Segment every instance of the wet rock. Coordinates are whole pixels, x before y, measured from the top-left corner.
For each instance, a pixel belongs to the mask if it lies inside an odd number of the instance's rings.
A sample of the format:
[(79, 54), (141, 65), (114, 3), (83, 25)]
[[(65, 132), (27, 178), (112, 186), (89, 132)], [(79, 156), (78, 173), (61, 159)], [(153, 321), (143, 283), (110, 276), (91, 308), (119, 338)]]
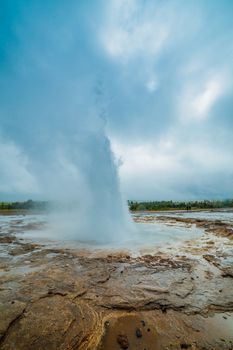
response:
[[(216, 312), (232, 312), (232, 279), (233, 275), (231, 247), (232, 243), (217, 237), (214, 245), (208, 243), (206, 238), (182, 245), (179, 255), (174, 255), (175, 251), (160, 251), (138, 256), (129, 256), (124, 252), (116, 252), (110, 255), (104, 252), (98, 253), (74, 250), (69, 254), (70, 264), (63, 249), (49, 249), (45, 246), (22, 243), (19, 239), (6, 247), (7, 253), (0, 265), (2, 273), (0, 277), (0, 339), (0, 349), (5, 350), (14, 350), (17, 343), (17, 350), (70, 349), (89, 350), (96, 349), (103, 331), (104, 345), (99, 350), (115, 349), (135, 349), (140, 345), (141, 349), (154, 350), (160, 347), (165, 349), (169, 346), (173, 348), (190, 349), (195, 348), (194, 341), (198, 340), (198, 348), (202, 349), (209, 340), (208, 350), (222, 347), (229, 349), (229, 335), (225, 336), (225, 331), (218, 335), (218, 347), (214, 347), (217, 339), (212, 339), (216, 332), (209, 332), (210, 326), (200, 315)], [(225, 320), (226, 316), (219, 317), (227, 333), (231, 315)], [(24, 275), (25, 263), (34, 262), (35, 270), (29, 268)], [(116, 322), (116, 313), (121, 315), (120, 323)], [(12, 253), (17, 256), (13, 259), (7, 256)], [(139, 341), (140, 336), (137, 328), (144, 337)], [(220, 342), (221, 338), (226, 340), (225, 344)], [(22, 253), (25, 257), (16, 257)], [(158, 334), (163, 328), (163, 335)]]
[(233, 278), (233, 268), (231, 265), (230, 267), (222, 268), (222, 276), (224, 277), (228, 277)]
[(14, 236), (0, 236), (0, 243), (7, 244), (13, 243), (16, 239), (16, 237)]
[(12, 301), (10, 305), (9, 304), (7, 305), (3, 303), (0, 303), (0, 339), (6, 333), (9, 326), (11, 324), (16, 320), (23, 314), (27, 304), (20, 301)]
[(202, 256), (204, 257), (203, 258), (209, 262), (214, 264), (216, 267), (216, 259), (213, 255), (207, 254), (206, 254)]
[(180, 344), (181, 349), (187, 349), (191, 348), (191, 344), (183, 343)]
[(140, 328), (136, 328), (136, 332), (134, 333), (136, 333), (136, 337), (139, 338), (143, 337), (142, 336), (142, 330), (141, 332)]
[[(9, 315), (7, 325), (4, 316), (4, 323), (0, 329), (0, 333), (4, 334), (0, 344), (1, 350), (24, 350), (28, 349), (39, 350), (48, 349), (52, 350), (77, 348), (81, 350), (92, 349), (96, 348), (97, 335), (101, 330), (96, 326), (100, 324), (98, 314), (89, 306), (83, 303), (79, 304), (73, 302), (58, 295), (51, 297), (45, 297), (32, 303), (25, 310), (25, 306), (18, 303), (21, 309), (14, 310), (14, 315)], [(85, 320), (81, 319), (83, 314), (85, 314)], [(16, 302), (12, 307), (16, 308)]]
[(119, 334), (117, 337), (117, 341), (121, 348), (124, 349), (128, 349), (129, 345), (129, 343), (127, 335), (123, 334)]
[(17, 246), (19, 247), (13, 248), (11, 249), (9, 253), (14, 256), (22, 255), (26, 253), (32, 252), (33, 251), (40, 247), (38, 244), (23, 243), (19, 243), (21, 244)]
[(110, 323), (109, 321), (105, 321), (104, 325), (105, 325), (106, 328), (109, 327)]
[(161, 308), (162, 312), (165, 313), (167, 312), (167, 310), (166, 306), (162, 305)]

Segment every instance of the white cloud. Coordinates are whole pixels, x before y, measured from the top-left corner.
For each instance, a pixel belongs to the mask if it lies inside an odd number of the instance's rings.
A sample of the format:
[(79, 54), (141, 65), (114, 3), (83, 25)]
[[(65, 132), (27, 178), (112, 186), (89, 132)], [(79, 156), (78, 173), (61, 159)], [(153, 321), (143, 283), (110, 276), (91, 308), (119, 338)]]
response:
[(127, 62), (137, 56), (151, 56), (155, 57), (159, 52), (165, 43), (169, 35), (169, 29), (166, 23), (159, 20), (159, 16), (151, 16), (151, 14), (142, 14), (143, 9), (139, 1), (128, 0), (128, 1), (114, 0), (109, 2), (109, 6), (107, 12), (107, 20), (101, 32), (101, 41), (108, 55), (114, 59), (118, 59), (122, 62)]
[(178, 107), (181, 120), (186, 122), (193, 121), (203, 121), (210, 117), (211, 112), (215, 105), (224, 95), (228, 93), (230, 85), (226, 73), (220, 69), (218, 73), (209, 73), (208, 69), (205, 65), (205, 73), (203, 73), (203, 66), (201, 70), (196, 70), (186, 77), (182, 85), (182, 91), (178, 99)]
[(193, 104), (193, 109), (196, 115), (202, 118), (207, 115), (207, 114), (211, 109), (214, 104), (223, 93), (224, 91), (224, 85), (223, 85), (221, 80), (215, 79), (210, 79), (212, 80), (208, 81), (202, 92), (194, 99)]
[(14, 193), (21, 194), (38, 193), (38, 185), (36, 180), (30, 171), (30, 166), (27, 158), (19, 148), (12, 142), (4, 141), (0, 139), (0, 192), (5, 193)]
[(225, 148), (220, 148), (213, 143), (204, 139), (199, 138), (197, 143), (192, 140), (188, 141), (188, 134), (184, 147), (184, 140), (179, 140), (179, 135), (168, 134), (161, 139), (149, 144), (133, 144), (123, 143), (116, 139), (112, 141), (112, 146), (115, 154), (122, 159), (122, 164), (119, 171), (123, 190), (127, 198), (138, 199), (185, 199), (206, 198), (206, 193), (210, 196), (215, 197), (233, 194), (229, 192), (229, 185), (232, 181), (231, 177), (233, 173), (233, 157), (230, 151), (227, 153)]

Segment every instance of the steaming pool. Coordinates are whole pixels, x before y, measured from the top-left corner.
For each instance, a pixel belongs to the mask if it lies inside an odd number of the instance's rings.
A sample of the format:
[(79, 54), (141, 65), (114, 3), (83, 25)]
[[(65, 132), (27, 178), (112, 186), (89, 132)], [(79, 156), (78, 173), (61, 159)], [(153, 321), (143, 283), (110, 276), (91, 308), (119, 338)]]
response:
[[(56, 232), (52, 232), (48, 223), (49, 219), (49, 215), (18, 215), (0, 216), (0, 233), (6, 235), (12, 234), (17, 236), (17, 238), (22, 239), (28, 242), (35, 242), (44, 243), (47, 245), (68, 247), (70, 246), (77, 249), (121, 249), (136, 250), (150, 248), (173, 247), (180, 244), (182, 242), (200, 237), (204, 233), (203, 229), (198, 228), (194, 225), (187, 226), (182, 223), (178, 223), (172, 224), (168, 222), (163, 223), (159, 222), (142, 222), (132, 223), (132, 229), (124, 238), (119, 241), (110, 241), (102, 243), (98, 240), (86, 241), (80, 240), (66, 234), (64, 237), (57, 237)], [(144, 217), (151, 214), (141, 213), (143, 214), (134, 214), (132, 218), (141, 216)], [(160, 216), (157, 212), (155, 216)]]

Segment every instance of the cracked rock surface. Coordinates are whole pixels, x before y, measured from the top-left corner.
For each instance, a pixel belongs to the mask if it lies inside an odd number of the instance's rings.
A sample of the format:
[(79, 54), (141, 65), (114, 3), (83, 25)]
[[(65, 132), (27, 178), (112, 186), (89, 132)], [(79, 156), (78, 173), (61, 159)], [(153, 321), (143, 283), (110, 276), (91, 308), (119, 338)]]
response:
[(15, 217), (9, 224), (0, 228), (0, 350), (91, 349), (101, 350), (126, 348), (131, 349), (226, 349), (233, 349), (233, 248), (230, 223), (183, 218), (176, 218), (162, 215), (157, 217), (143, 216), (138, 215), (134, 220), (138, 222), (162, 222), (166, 225), (184, 225), (189, 229), (193, 224), (203, 228), (203, 233), (200, 237), (182, 242), (174, 247), (153, 247), (149, 250), (136, 254), (130, 250), (82, 249), (77, 246), (64, 247), (43, 241), (29, 241), (19, 236), (20, 230), (43, 230), (43, 225), (32, 221), (28, 227), (22, 216)]

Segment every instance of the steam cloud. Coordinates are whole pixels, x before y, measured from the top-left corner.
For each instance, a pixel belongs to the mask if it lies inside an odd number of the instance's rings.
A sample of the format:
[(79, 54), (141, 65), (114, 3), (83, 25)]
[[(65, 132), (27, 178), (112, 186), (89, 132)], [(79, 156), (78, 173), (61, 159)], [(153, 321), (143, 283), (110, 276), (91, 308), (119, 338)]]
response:
[[(2, 181), (1, 191), (30, 195), (59, 202), (62, 209), (56, 217), (57, 227), (66, 237), (101, 240), (119, 239), (119, 235), (124, 235), (129, 222), (128, 214), (120, 194), (117, 170), (109, 141), (105, 133), (106, 119), (105, 97), (100, 83), (96, 83), (99, 67), (94, 77), (91, 68), (91, 49), (87, 43), (82, 42), (82, 34), (78, 33), (83, 30), (82, 15), (75, 11), (74, 4), (64, 9), (59, 5), (41, 5), (35, 1), (31, 8), (20, 8), (20, 19), (14, 28), (14, 45), (5, 53), (8, 64), (7, 72), (3, 76), (1, 89), (3, 92), (1, 114), (1, 143), (4, 147), (7, 162), (3, 163), (3, 155), (0, 163), (6, 165), (0, 172)], [(4, 178), (8, 178), (12, 178), (12, 187), (4, 187)]]

